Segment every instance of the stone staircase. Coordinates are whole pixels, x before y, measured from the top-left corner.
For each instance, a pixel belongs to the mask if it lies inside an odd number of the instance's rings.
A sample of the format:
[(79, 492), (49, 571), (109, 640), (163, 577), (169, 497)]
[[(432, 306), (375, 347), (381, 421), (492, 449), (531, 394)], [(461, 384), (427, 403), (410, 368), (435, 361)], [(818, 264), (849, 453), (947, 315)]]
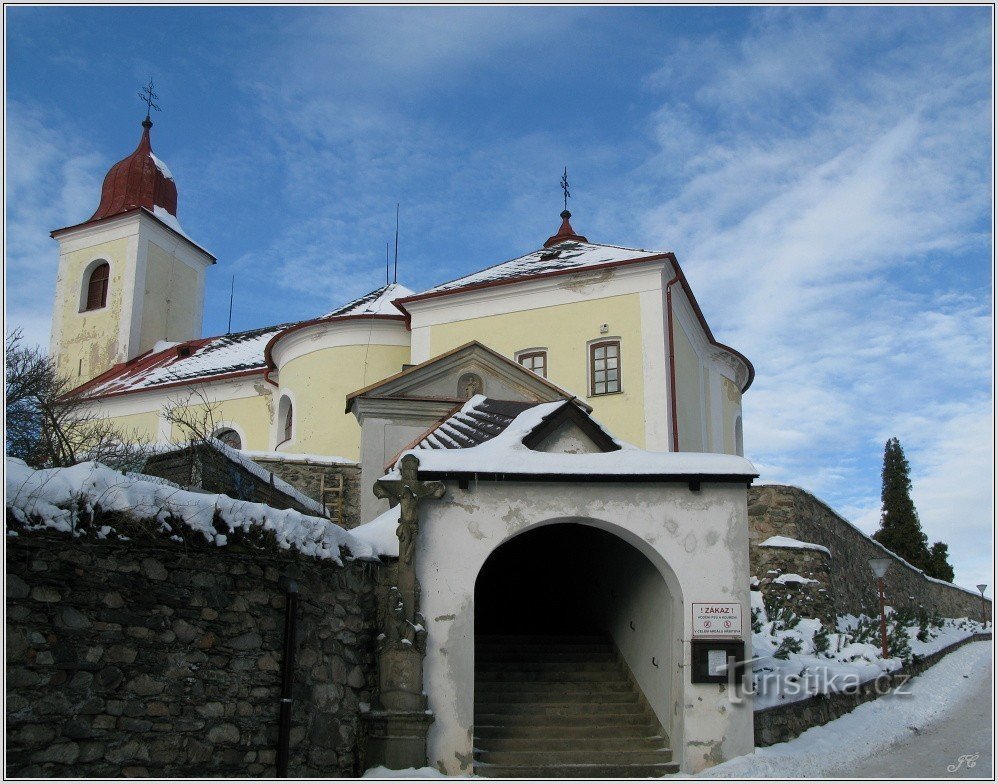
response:
[(476, 645), (474, 772), (479, 776), (510, 778), (612, 778), (655, 777), (679, 771), (664, 731), (634, 683), (617, 650), (607, 638), (592, 636), (477, 636)]

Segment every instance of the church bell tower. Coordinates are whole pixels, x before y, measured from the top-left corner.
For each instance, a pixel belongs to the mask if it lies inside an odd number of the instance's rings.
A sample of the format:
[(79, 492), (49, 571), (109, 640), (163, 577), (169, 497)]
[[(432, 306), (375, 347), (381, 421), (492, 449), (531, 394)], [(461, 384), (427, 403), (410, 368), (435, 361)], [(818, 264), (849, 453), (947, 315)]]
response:
[(119, 363), (128, 362), (163, 341), (181, 342), (200, 337), (203, 314), (205, 271), (216, 259), (186, 235), (177, 219), (177, 187), (169, 168), (152, 153), (150, 133), (153, 124), (147, 114), (138, 146), (132, 154), (115, 164), (104, 178), (99, 206), (86, 222), (53, 231), (60, 253), (52, 326), (51, 352), (57, 371), (79, 386)]

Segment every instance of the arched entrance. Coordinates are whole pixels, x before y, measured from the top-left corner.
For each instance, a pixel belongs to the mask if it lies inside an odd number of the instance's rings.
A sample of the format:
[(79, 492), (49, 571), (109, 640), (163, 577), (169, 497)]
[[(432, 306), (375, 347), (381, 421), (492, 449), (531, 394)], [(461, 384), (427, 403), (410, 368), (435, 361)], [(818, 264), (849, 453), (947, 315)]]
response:
[(656, 566), (634, 546), (614, 534), (591, 525), (565, 522), (545, 525), (521, 533), (496, 548), (482, 566), (475, 584), (475, 770), (482, 775), (517, 777), (659, 776), (675, 770), (668, 739), (680, 730), (673, 707), (674, 676), (676, 600)]

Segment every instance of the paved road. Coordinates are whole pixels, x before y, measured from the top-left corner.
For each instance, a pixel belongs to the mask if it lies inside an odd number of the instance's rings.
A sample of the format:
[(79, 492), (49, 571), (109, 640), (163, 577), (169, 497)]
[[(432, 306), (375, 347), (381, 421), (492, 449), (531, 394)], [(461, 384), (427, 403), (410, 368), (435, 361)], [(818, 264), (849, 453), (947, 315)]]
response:
[[(842, 767), (829, 769), (826, 775), (835, 778), (993, 778), (993, 733), (991, 709), (992, 677), (991, 672), (967, 700), (963, 701), (936, 721), (917, 729), (914, 735), (874, 756)], [(967, 757), (961, 764), (960, 756)]]

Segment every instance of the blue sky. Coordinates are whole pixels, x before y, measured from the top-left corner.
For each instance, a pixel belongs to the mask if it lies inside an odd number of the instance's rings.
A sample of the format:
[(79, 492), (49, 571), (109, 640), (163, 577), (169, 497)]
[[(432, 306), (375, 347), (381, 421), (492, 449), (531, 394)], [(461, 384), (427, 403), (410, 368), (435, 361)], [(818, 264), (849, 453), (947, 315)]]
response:
[(868, 532), (877, 527), (882, 443), (897, 434), (912, 464), (916, 503), (929, 539), (949, 542), (959, 583), (992, 582), (993, 502), (991, 8), (930, 8), (36, 8), (7, 8), (6, 178), (7, 319), (46, 345), (58, 253), (47, 231), (84, 220), (94, 210), (105, 170), (135, 147), (143, 114), (135, 92), (152, 76), (164, 111), (154, 115), (153, 147), (177, 177), (183, 228), (220, 258), (209, 274), (205, 333), (225, 331), (230, 275), (236, 274), (235, 330), (313, 316), (382, 283), (396, 200), (403, 203), (399, 281), (417, 290), (537, 248), (558, 226), (560, 170), (569, 166), (575, 229), (597, 241), (676, 252), (716, 336), (753, 359), (758, 378), (744, 400), (746, 450), (766, 479), (809, 488)]

